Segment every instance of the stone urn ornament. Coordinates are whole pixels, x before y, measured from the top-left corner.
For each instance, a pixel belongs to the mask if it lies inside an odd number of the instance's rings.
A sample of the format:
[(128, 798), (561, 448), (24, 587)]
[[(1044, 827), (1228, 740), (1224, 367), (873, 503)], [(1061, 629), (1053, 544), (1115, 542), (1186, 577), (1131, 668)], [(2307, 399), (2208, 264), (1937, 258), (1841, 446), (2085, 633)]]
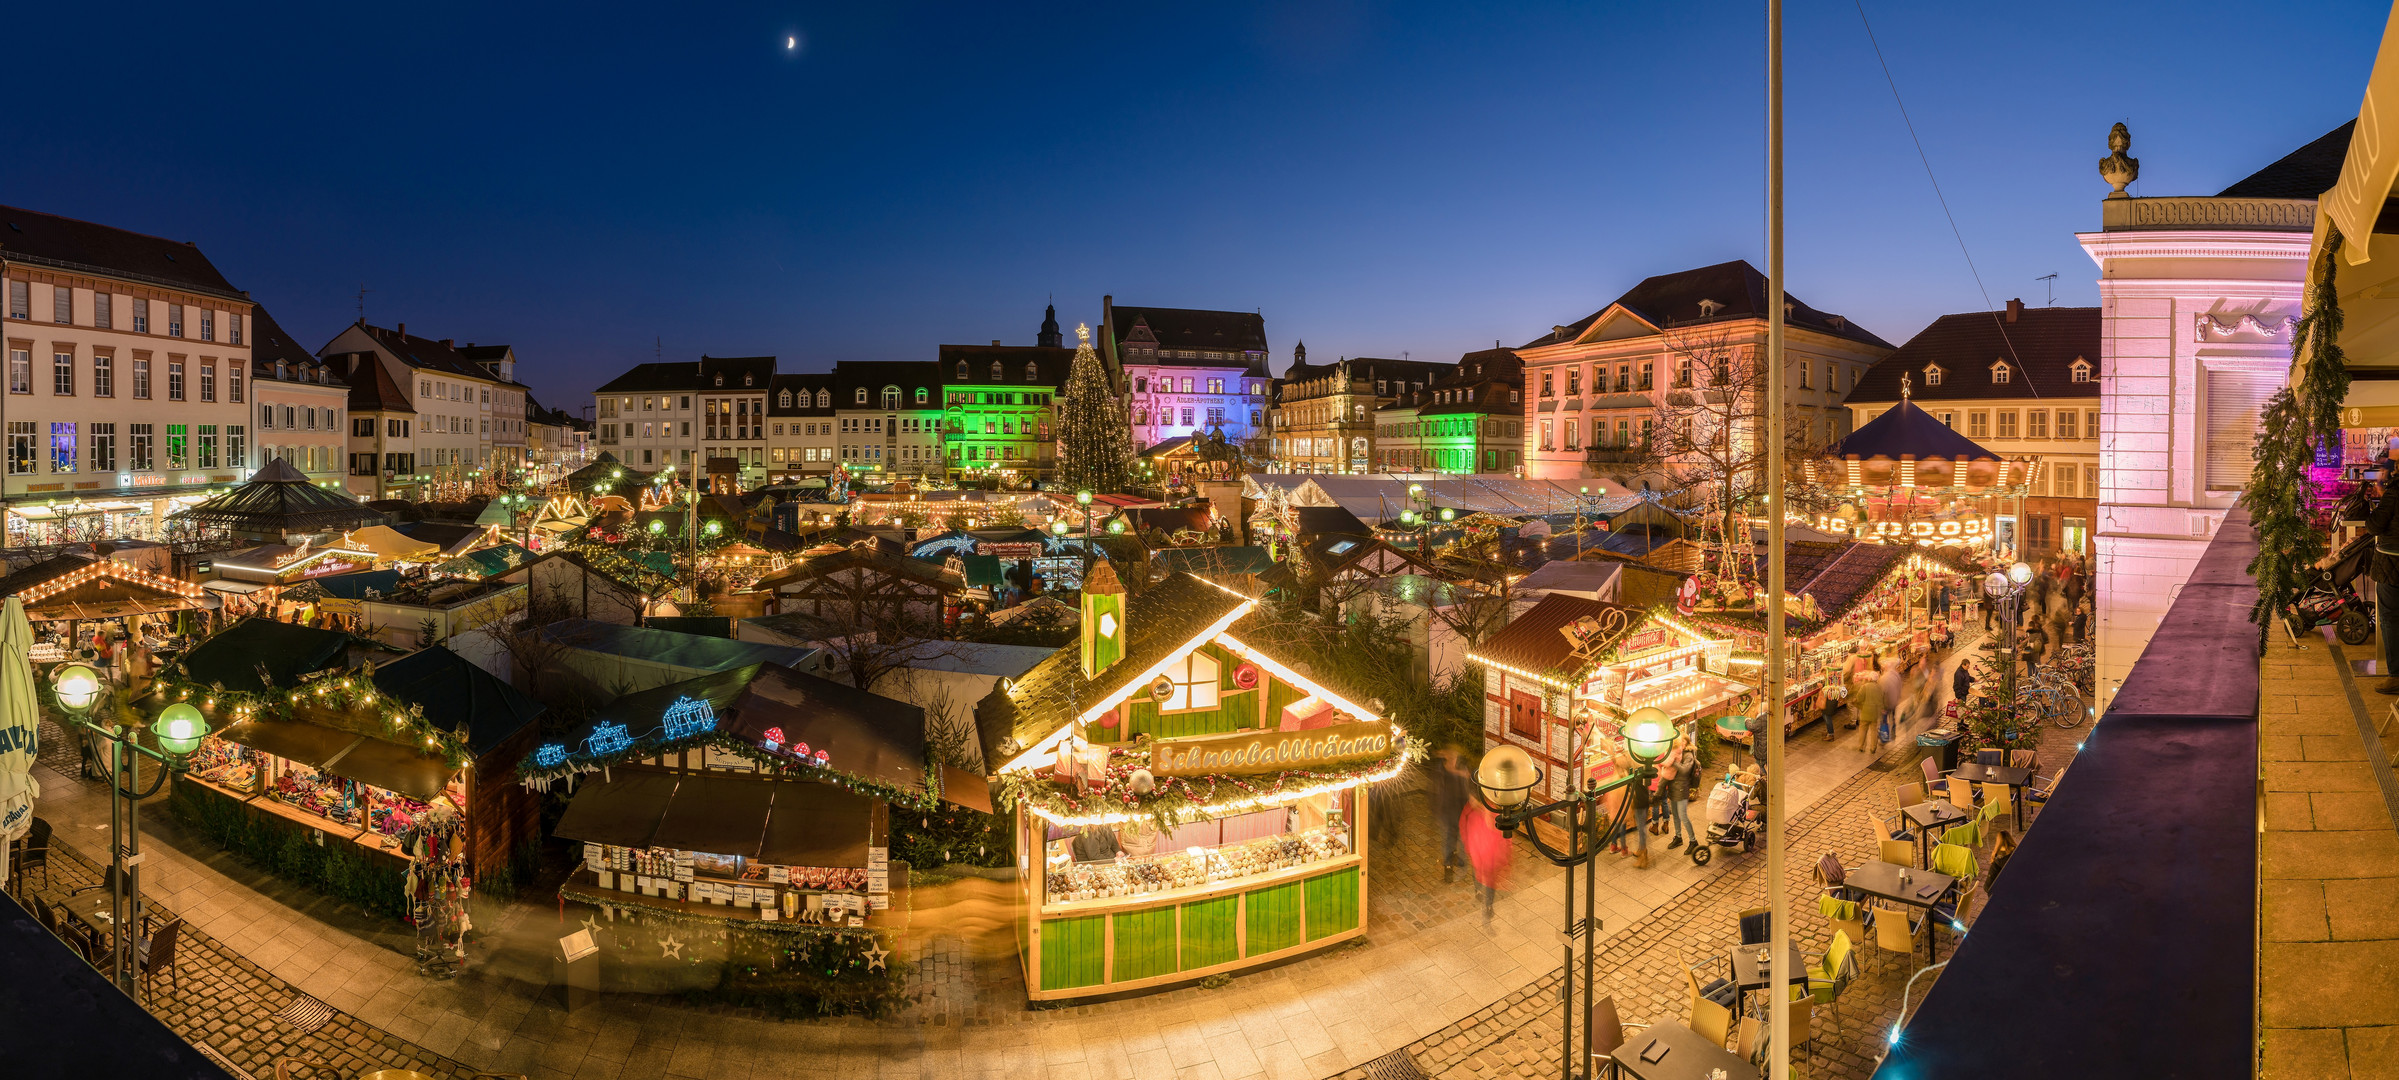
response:
[(2128, 156), (2131, 139), (2126, 124), (2119, 122), (2112, 127), (2108, 137), (2108, 143), (2111, 153), (2108, 157), (2101, 159), (2098, 166), (2101, 177), (2113, 186), (2113, 190), (2106, 199), (2130, 198), (2125, 189), (2127, 185), (2137, 180), (2139, 175), (2139, 159)]

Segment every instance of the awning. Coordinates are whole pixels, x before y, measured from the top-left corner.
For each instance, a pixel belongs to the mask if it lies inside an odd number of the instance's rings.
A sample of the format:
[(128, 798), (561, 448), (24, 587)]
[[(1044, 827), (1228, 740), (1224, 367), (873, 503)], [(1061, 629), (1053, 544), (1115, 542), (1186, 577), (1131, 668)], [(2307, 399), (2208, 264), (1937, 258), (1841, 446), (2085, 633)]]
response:
[(572, 840), (634, 848), (648, 847), (676, 789), (679, 777), (674, 774), (626, 770), (614, 772), (613, 778), (583, 785), (574, 795), (553, 831), (554, 835)]
[(954, 805), (987, 813), (994, 813), (988, 780), (982, 775), (945, 765), (941, 769), (941, 799)]
[(239, 595), (257, 592), (270, 586), (261, 583), (223, 579), (213, 579), (202, 583), (202, 588), (214, 591)]
[(324, 766), (326, 772), (427, 802), (440, 795), (457, 769), (449, 765), (445, 758), (418, 753), (414, 748), (371, 738), (366, 738)]
[[(2399, 265), (2399, 235), (2375, 231), (2388, 215), (2395, 182), (2399, 182), (2399, 7), (2394, 7), (2388, 17), (2338, 182), (2317, 200), (2317, 217), (2306, 269), (2310, 290), (2320, 282), (2322, 254), (2335, 228), (2343, 239), (2337, 281), (2344, 324), (2340, 342), (2352, 365), (2399, 365), (2399, 292), (2387, 288)], [(2372, 385), (2362, 381), (2353, 386), (2349, 404), (2367, 407), (2394, 403), (2358, 393)]]
[(758, 858), (779, 783), (756, 779), (685, 774), (651, 840), (652, 846)]
[(219, 737), (267, 754), (319, 768), (360, 742), (365, 741), (363, 736), (303, 721), (289, 720), (255, 719), (236, 723), (217, 733)]
[(757, 858), (761, 862), (782, 865), (861, 868), (868, 866), (867, 851), (873, 821), (874, 801), (843, 788), (829, 784), (781, 782), (773, 783), (774, 805)]

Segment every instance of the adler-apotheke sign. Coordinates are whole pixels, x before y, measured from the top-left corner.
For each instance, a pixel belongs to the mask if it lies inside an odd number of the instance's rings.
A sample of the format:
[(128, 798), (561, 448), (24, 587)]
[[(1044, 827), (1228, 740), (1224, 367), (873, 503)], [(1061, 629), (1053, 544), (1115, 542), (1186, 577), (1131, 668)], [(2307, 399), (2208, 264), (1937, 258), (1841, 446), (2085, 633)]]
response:
[(1152, 745), (1151, 773), (1161, 776), (1236, 775), (1333, 766), (1387, 756), (1393, 749), (1394, 732), (1387, 722), (1371, 721), (1338, 724), (1305, 730), (1256, 732), (1159, 740)]

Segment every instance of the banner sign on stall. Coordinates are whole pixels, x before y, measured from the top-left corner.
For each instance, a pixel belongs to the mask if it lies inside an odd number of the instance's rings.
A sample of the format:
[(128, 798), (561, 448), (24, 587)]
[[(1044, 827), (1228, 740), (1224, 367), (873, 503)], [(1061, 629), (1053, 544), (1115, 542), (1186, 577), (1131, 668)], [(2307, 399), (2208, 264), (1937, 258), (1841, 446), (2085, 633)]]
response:
[(1369, 721), (1340, 724), (1298, 731), (1271, 731), (1157, 740), (1152, 746), (1151, 773), (1160, 776), (1237, 775), (1324, 767), (1387, 756), (1394, 748), (1392, 728), (1387, 722)]

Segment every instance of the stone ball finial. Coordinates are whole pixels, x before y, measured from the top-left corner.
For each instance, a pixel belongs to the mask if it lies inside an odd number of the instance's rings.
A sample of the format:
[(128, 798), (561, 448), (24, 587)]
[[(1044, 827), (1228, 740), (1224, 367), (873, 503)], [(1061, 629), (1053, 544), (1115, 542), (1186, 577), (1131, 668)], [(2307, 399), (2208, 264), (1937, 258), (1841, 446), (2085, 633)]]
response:
[(2106, 197), (2112, 199), (2129, 197), (2125, 189), (2127, 185), (2137, 180), (2139, 175), (2139, 160), (2127, 155), (2132, 140), (2125, 123), (2117, 122), (2109, 133), (2108, 142), (2112, 154), (2098, 162), (2101, 177), (2113, 186), (2113, 191)]

